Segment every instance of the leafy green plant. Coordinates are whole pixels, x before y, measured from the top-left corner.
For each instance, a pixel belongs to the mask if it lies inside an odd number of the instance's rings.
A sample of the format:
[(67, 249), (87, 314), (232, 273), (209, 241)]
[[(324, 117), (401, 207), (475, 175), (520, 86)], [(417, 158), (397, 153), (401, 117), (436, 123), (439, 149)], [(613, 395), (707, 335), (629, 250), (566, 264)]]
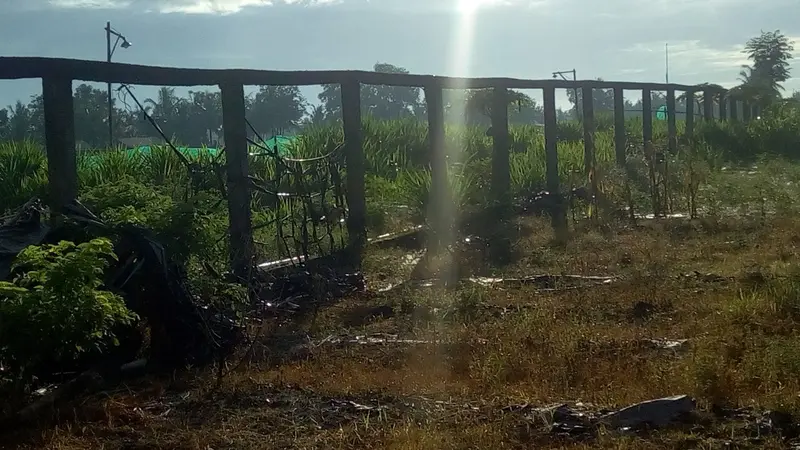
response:
[(85, 352), (98, 351), (119, 344), (114, 332), (115, 326), (131, 324), (138, 317), (127, 309), (122, 298), (102, 288), (103, 271), (115, 257), (111, 241), (102, 238), (78, 245), (64, 240), (56, 245), (31, 246), (22, 251), (15, 260), (12, 270), (16, 275), (11, 282), (0, 282), (0, 358), (22, 378), (32, 369), (42, 364), (72, 360)]
[(171, 256), (180, 261), (185, 261), (192, 253), (207, 257), (219, 254), (221, 250), (216, 245), (225, 234), (227, 229), (227, 219), (225, 215), (225, 204), (219, 201), (210, 192), (201, 192), (185, 201), (175, 199), (165, 193), (166, 188), (159, 188), (145, 185), (128, 178), (124, 178), (115, 182), (106, 183), (87, 190), (81, 197), (82, 201), (108, 224), (114, 226), (126, 224), (141, 226), (152, 230), (155, 235), (167, 248)]
[(251, 305), (248, 295), (248, 288), (239, 284), (229, 283), (209, 274), (202, 266), (201, 261), (197, 258), (190, 258), (187, 272), (192, 289), (201, 305), (213, 308), (218, 311), (228, 311), (240, 321), (244, 321)]

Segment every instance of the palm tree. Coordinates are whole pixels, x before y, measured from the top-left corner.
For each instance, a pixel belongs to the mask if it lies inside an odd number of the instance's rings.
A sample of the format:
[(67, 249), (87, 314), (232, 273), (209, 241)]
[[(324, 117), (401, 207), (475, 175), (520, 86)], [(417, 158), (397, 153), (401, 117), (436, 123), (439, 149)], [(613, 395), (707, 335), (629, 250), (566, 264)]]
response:
[(175, 94), (174, 88), (166, 87), (161, 87), (157, 94), (156, 100), (149, 98), (143, 101), (143, 105), (146, 111), (162, 129), (167, 136), (173, 136), (180, 127), (179, 119), (181, 114), (180, 107), (181, 100)]
[(760, 76), (751, 66), (744, 65), (740, 72), (739, 81), (742, 83), (730, 90), (730, 95), (738, 99), (743, 100), (763, 108), (770, 105), (777, 99), (781, 99), (781, 91), (783, 88), (777, 81), (769, 77)]
[(154, 117), (165, 118), (173, 116), (177, 111), (177, 97), (174, 92), (174, 88), (165, 87), (161, 87), (157, 94), (157, 100), (150, 98), (144, 100), (143, 104), (147, 112)]
[(7, 124), (11, 140), (22, 141), (30, 138), (33, 130), (32, 113), (27, 105), (18, 100), (14, 106), (9, 106), (10, 116)]
[(325, 122), (326, 118), (326, 114), (325, 109), (323, 105), (313, 105), (311, 109), (307, 116), (303, 120), (303, 126), (315, 126), (320, 125)]
[(222, 116), (221, 95), (219, 92), (197, 91), (189, 91), (191, 101), (188, 105), (188, 121), (186, 124), (187, 131), (191, 131), (191, 143), (204, 143), (211, 144), (213, 133), (220, 133), (222, 128)]
[(9, 117), (9, 113), (7, 109), (3, 108), (4, 109), (0, 109), (0, 140), (4, 140), (8, 139), (9, 129), (8, 131)]
[(753, 64), (742, 66), (740, 77), (741, 85), (732, 90), (732, 94), (738, 98), (764, 108), (782, 100), (783, 83), (790, 78), (790, 62), (793, 57), (794, 48), (792, 42), (778, 30), (771, 32), (762, 32), (760, 36), (750, 39), (747, 43), (743, 52)]

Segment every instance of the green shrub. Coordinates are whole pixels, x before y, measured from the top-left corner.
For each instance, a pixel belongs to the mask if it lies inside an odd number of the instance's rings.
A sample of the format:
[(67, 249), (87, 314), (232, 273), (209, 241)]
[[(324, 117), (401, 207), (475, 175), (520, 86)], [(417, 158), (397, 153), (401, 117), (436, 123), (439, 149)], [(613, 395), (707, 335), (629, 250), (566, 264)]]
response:
[(145, 185), (128, 178), (123, 179), (97, 186), (88, 190), (81, 195), (81, 200), (96, 214), (110, 225), (115, 226), (126, 224), (137, 225), (150, 229), (161, 243), (167, 247), (170, 256), (184, 263), (191, 254), (197, 254), (208, 259), (222, 250), (216, 245), (227, 230), (227, 222), (225, 214), (225, 204), (208, 192), (201, 192), (186, 201), (177, 201), (163, 192), (166, 189)]
[(135, 314), (129, 311), (121, 297), (101, 288), (104, 269), (116, 258), (109, 239), (96, 239), (76, 246), (73, 242), (63, 241), (56, 245), (29, 246), (19, 254), (12, 269), (16, 275), (11, 282), (0, 282), (0, 359), (22, 378), (31, 369), (45, 363), (71, 360), (84, 353), (119, 345), (113, 330), (116, 326), (130, 324), (136, 319)]

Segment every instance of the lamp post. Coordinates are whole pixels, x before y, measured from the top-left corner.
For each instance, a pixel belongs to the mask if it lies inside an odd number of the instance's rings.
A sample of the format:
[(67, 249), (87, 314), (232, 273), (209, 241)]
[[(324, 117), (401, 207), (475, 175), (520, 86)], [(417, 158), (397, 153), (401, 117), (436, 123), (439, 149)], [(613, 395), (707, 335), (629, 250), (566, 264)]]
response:
[[(572, 73), (572, 81), (577, 81), (576, 69), (565, 71), (556, 71), (551, 74), (554, 79), (560, 76), (563, 80), (568, 81), (564, 74)], [(579, 114), (578, 103), (578, 91), (577, 86), (574, 88), (575, 110), (576, 119), (580, 120)]]
[[(121, 34), (111, 28), (111, 23), (107, 22), (105, 29), (106, 33), (107, 47), (107, 62), (111, 62), (114, 53), (118, 46), (124, 49), (129, 48), (132, 44)], [(107, 86), (108, 116), (107, 115), (108, 129), (109, 148), (113, 147), (113, 116), (112, 87), (110, 81)], [(116, 39), (112, 46), (111, 38), (113, 34), (116, 38)]]

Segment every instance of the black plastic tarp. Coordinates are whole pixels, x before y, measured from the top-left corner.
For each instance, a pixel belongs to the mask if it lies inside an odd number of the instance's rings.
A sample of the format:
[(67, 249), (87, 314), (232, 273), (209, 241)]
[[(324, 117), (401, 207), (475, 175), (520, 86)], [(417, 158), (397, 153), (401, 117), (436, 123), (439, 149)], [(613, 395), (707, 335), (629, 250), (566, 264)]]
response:
[(41, 222), (40, 205), (38, 201), (30, 201), (20, 209), (18, 213), (13, 216), (0, 226), (0, 281), (8, 277), (12, 263), (18, 254), (28, 246), (41, 244), (50, 231), (50, 227)]

